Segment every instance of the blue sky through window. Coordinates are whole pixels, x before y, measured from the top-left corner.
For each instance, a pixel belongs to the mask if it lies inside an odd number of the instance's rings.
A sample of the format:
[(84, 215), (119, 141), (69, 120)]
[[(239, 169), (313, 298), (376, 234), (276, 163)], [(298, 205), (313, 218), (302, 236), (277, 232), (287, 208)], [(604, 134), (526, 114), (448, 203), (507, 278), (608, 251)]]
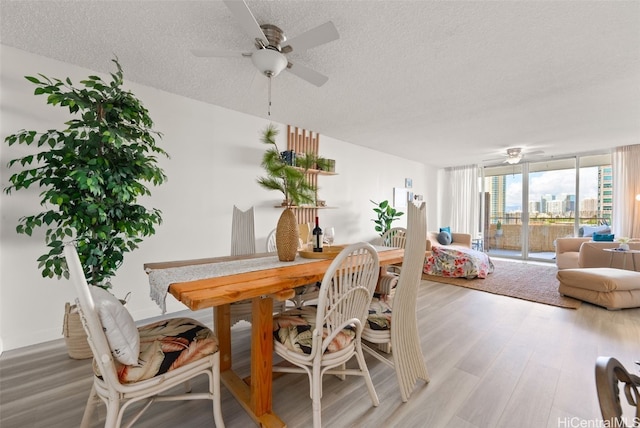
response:
[[(542, 196), (549, 194), (558, 197), (563, 194), (575, 195), (575, 172), (571, 169), (566, 170), (558, 170), (529, 173), (530, 184), (529, 189), (530, 196), (529, 200), (533, 202), (539, 202)], [(506, 176), (506, 212), (518, 211), (522, 211), (522, 174), (510, 174)], [(598, 188), (598, 167), (580, 168), (580, 199), (597, 198)]]

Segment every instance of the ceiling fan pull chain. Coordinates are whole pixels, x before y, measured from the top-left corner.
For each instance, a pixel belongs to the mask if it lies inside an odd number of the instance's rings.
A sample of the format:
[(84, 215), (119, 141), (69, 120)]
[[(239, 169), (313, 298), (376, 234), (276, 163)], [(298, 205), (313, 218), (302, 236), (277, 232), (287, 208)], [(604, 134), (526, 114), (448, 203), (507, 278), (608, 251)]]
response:
[(271, 76), (268, 76), (268, 116), (272, 115), (271, 114)]

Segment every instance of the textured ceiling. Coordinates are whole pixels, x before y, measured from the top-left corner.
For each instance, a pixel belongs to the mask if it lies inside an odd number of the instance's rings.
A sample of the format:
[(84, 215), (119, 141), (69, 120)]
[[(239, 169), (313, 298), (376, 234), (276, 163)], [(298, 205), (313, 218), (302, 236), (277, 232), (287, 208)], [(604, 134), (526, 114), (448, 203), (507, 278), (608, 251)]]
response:
[[(330, 80), (320, 89), (285, 71), (272, 81), (272, 120), (307, 128), (331, 137), (426, 163), (442, 166), (461, 165), (498, 157), (509, 147), (518, 146), (545, 152), (546, 157), (640, 143), (640, 1), (283, 1), (246, 1), (258, 22), (278, 25), (291, 38), (331, 19), (337, 28), (341, 39), (303, 52), (291, 52), (289, 60), (326, 74)], [(189, 50), (200, 48), (249, 51), (253, 46), (223, 2), (217, 1), (0, 1), (1, 44), (102, 72), (112, 71), (111, 57), (117, 54), (128, 80), (260, 117), (267, 118), (267, 79), (256, 72), (250, 60), (242, 58), (197, 58)]]

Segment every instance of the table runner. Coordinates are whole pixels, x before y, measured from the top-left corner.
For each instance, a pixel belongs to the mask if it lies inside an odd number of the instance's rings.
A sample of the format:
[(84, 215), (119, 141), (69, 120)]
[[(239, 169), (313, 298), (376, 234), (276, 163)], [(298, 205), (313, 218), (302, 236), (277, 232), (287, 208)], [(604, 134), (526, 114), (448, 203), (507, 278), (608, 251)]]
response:
[(285, 262), (279, 261), (277, 255), (272, 256), (195, 265), (161, 269), (147, 269), (150, 286), (150, 297), (161, 308), (163, 315), (166, 311), (166, 298), (168, 291), (170, 285), (174, 283), (195, 281), (203, 279), (224, 276), (269, 269), (280, 266), (284, 263), (291, 265), (295, 265), (321, 261), (321, 259), (308, 259), (297, 256), (295, 260), (290, 262)]
[[(295, 265), (322, 261), (324, 259), (310, 259), (301, 257), (297, 255), (295, 261), (285, 262), (279, 261), (275, 252), (273, 256), (261, 257), (246, 259), (195, 265), (161, 269), (145, 269), (149, 276), (150, 290), (150, 297), (161, 308), (163, 315), (166, 311), (166, 298), (170, 285), (174, 283), (195, 281), (203, 279), (237, 274), (262, 270), (266, 270), (280, 266), (284, 264)], [(397, 248), (378, 246), (373, 245), (377, 252), (392, 250)]]

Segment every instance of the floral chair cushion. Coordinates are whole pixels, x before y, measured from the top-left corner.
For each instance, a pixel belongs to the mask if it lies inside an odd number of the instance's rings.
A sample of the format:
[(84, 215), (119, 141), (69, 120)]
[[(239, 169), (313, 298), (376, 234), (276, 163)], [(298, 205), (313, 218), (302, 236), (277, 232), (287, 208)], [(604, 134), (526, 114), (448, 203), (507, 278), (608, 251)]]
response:
[(367, 323), (369, 328), (373, 330), (390, 330), (392, 311), (392, 299), (390, 295), (381, 295), (373, 298), (369, 308)]
[[(321, 283), (319, 282), (308, 284), (294, 288), (295, 295), (290, 300), (294, 303), (295, 307), (301, 307), (307, 302), (314, 300), (318, 298)], [(276, 312), (281, 312), (285, 310), (284, 307), (282, 310)]]
[(443, 247), (439, 246), (432, 249), (432, 255), (426, 258), (423, 271), (426, 274), (447, 277), (485, 278), (494, 271), (494, 266), (488, 255), (482, 252), (470, 249), (458, 247)]
[[(317, 307), (311, 305), (307, 305), (296, 309), (292, 309), (281, 313), (273, 318), (273, 333), (274, 339), (285, 346), (289, 350), (300, 353), (310, 354), (312, 349), (312, 334), (315, 327)], [(331, 353), (343, 349), (351, 343), (355, 337), (355, 328), (348, 327), (335, 337), (325, 352)], [(326, 329), (323, 329), (323, 338), (327, 335)]]
[[(121, 383), (132, 383), (152, 378), (178, 368), (191, 362), (213, 354), (218, 351), (218, 341), (211, 329), (190, 318), (172, 318), (147, 325), (139, 328), (140, 342), (140, 351), (137, 365), (125, 365), (115, 361), (118, 378)], [(96, 375), (100, 376), (98, 368), (94, 360), (94, 371)]]

